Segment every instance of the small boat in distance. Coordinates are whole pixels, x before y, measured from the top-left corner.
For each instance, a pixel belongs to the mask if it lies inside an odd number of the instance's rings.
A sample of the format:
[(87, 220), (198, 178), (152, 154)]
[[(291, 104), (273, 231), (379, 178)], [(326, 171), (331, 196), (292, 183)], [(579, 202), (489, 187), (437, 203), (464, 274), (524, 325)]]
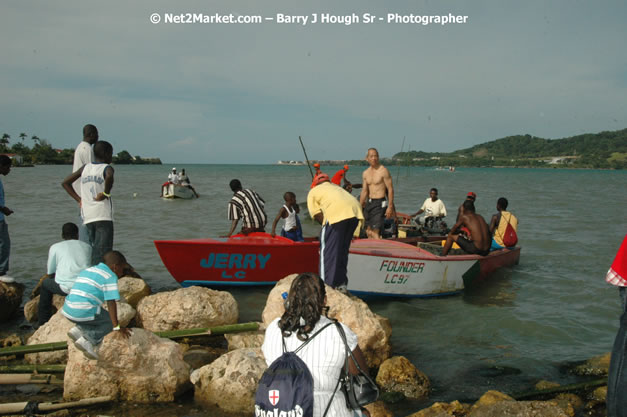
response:
[(162, 197), (168, 199), (180, 198), (183, 199), (190, 199), (197, 198), (192, 189), (188, 187), (171, 183), (169, 183), (162, 186)]

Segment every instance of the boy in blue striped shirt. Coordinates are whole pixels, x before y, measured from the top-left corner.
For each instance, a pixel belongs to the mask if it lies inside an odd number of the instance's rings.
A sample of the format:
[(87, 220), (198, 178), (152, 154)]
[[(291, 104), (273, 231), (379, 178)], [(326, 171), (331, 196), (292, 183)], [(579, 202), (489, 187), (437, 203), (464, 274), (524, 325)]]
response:
[[(123, 274), (124, 269), (129, 267), (124, 256), (119, 251), (110, 251), (105, 254), (101, 263), (86, 269), (80, 272), (69, 294), (66, 298), (62, 311), (64, 316), (76, 324), (67, 334), (74, 342), (76, 347), (84, 353), (88, 359), (98, 359), (97, 347), (106, 335), (112, 331), (117, 331), (125, 337), (130, 336), (130, 329), (120, 327), (117, 317), (117, 309), (116, 300), (120, 299), (118, 288), (118, 276)], [(101, 308), (106, 301), (108, 312)]]

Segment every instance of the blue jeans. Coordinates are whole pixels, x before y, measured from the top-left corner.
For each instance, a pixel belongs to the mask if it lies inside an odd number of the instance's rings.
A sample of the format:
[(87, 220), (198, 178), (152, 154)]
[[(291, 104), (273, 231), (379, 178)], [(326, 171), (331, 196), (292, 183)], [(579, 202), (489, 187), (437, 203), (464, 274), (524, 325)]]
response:
[(48, 278), (43, 281), (40, 290), (40, 295), (38, 309), (38, 325), (42, 325), (49, 321), (52, 314), (52, 302), (54, 294), (65, 296), (67, 295), (53, 278)]
[(85, 338), (95, 346), (100, 344), (105, 336), (113, 330), (113, 325), (108, 312), (101, 307), (100, 313), (96, 314), (92, 321), (80, 322), (74, 322)]
[(8, 226), (3, 219), (0, 223), (0, 276), (5, 275), (9, 268), (9, 260), (10, 250), (11, 244), (8, 230)]
[(327, 284), (333, 288), (343, 285), (347, 285), (348, 281), (347, 274), (347, 266), (350, 246), (353, 234), (359, 222), (357, 218), (353, 217), (333, 224), (326, 222), (321, 231), (320, 264), (320, 269), (321, 277)]
[(79, 209), (78, 224), (77, 224), (79, 231), (79, 240), (85, 243), (89, 244), (89, 235), (86, 227), (81, 213)]
[(89, 235), (89, 242), (92, 249), (91, 265), (96, 265), (102, 262), (104, 254), (112, 250), (113, 246), (113, 238), (114, 232), (113, 225), (113, 221), (98, 221), (94, 222), (88, 223), (86, 225)]
[(611, 354), (611, 358), (608, 377), (607, 406), (607, 417), (627, 417), (627, 308), (627, 287), (619, 287), (619, 295), (621, 299), (622, 309), (622, 314), (619, 321), (620, 325), (615, 340)]

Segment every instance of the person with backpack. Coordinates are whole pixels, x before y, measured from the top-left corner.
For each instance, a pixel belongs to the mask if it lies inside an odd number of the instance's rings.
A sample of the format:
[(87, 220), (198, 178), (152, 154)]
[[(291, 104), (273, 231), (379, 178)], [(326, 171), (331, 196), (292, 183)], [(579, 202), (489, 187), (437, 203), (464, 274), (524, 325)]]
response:
[[(318, 417), (353, 417), (353, 411), (347, 407), (345, 397), (340, 388), (340, 375), (349, 354), (347, 346), (351, 349), (352, 353), (360, 368), (366, 372), (368, 368), (354, 332), (344, 324), (338, 323), (344, 331), (347, 343), (343, 339), (334, 322), (326, 316), (328, 311), (325, 284), (319, 276), (313, 273), (304, 273), (297, 276), (293, 281), (285, 301), (285, 314), (268, 324), (262, 349), (269, 368), (262, 377), (256, 397), (255, 412), (257, 416), (268, 415), (278, 409), (278, 413), (294, 411), (298, 415)], [(360, 373), (353, 360), (349, 360), (349, 372), (353, 375)]]
[(493, 237), (490, 249), (490, 252), (508, 247), (514, 247), (518, 242), (517, 233), (518, 219), (511, 213), (506, 211), (508, 204), (508, 200), (503, 197), (498, 199), (496, 208), (497, 208), (498, 213), (492, 216), (489, 228), (490, 233)]

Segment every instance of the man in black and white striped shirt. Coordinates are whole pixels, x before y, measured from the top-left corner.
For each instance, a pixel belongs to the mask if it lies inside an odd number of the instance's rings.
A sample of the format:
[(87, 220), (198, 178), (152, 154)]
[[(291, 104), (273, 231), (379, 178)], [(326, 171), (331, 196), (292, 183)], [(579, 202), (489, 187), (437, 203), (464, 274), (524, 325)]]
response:
[(241, 233), (246, 235), (253, 232), (265, 232), (265, 226), (267, 222), (267, 216), (264, 210), (265, 201), (254, 191), (249, 189), (242, 189), (242, 185), (238, 179), (233, 179), (230, 183), (230, 187), (234, 194), (228, 204), (228, 219), (232, 221), (231, 227), (228, 236), (232, 235), (238, 223), (239, 219), (243, 219)]

